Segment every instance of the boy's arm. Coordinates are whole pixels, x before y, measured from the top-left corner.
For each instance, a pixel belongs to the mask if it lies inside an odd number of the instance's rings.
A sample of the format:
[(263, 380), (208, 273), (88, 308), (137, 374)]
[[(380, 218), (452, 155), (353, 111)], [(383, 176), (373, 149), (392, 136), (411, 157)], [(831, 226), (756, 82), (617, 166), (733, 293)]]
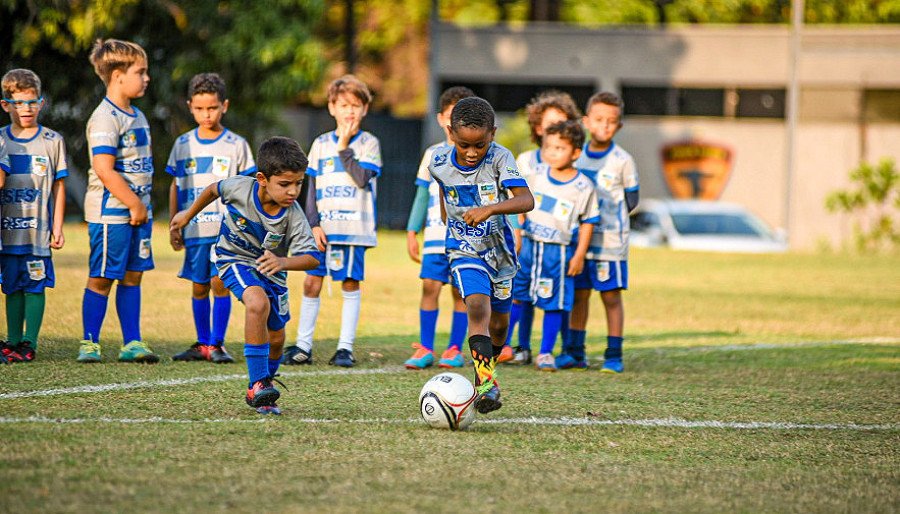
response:
[(207, 206), (219, 197), (219, 187), (222, 182), (219, 182), (208, 185), (188, 209), (176, 213), (172, 218), (170, 224), (170, 232), (175, 231), (180, 231), (184, 226)]
[(311, 229), (316, 245), (320, 251), (324, 251), (328, 243), (327, 236), (324, 231), (320, 226), (320, 219), (316, 202), (316, 179), (314, 175), (307, 174), (302, 184), (299, 202), (303, 210)]
[(473, 227), (495, 215), (502, 214), (518, 214), (528, 212), (532, 210), (534, 206), (534, 199), (528, 187), (526, 186), (509, 187), (508, 189), (513, 196), (507, 200), (494, 204), (476, 207), (467, 211), (463, 215), (463, 220), (469, 225)]
[(365, 188), (372, 178), (376, 176), (376, 171), (362, 167), (356, 158), (354, 150), (350, 148), (339, 151), (338, 155), (345, 170), (351, 177), (358, 188)]
[(129, 209), (130, 217), (129, 224), (135, 226), (145, 224), (148, 220), (148, 212), (146, 207), (140, 199), (130, 188), (127, 183), (114, 169), (115, 159), (115, 155), (107, 154), (97, 154), (92, 157), (92, 166), (97, 176), (111, 194), (124, 204)]
[[(173, 177), (173, 179), (169, 190), (169, 205), (170, 219), (174, 218), (178, 211), (177, 185)], [(181, 229), (179, 229), (170, 231), (170, 244), (175, 251), (178, 251), (184, 248)]]
[(429, 196), (427, 186), (419, 185), (417, 188), (416, 194), (409, 216), (407, 227), (407, 248), (410, 258), (417, 263), (421, 262), (419, 251), (418, 241), (416, 237), (417, 233), (423, 229), (427, 215)]
[(573, 256), (569, 262), (567, 273), (568, 276), (577, 276), (582, 272), (585, 258), (591, 239), (593, 231), (593, 224), (589, 222), (582, 222), (579, 227), (578, 243)]
[(305, 254), (287, 257), (279, 257), (266, 249), (262, 256), (257, 259), (257, 270), (262, 273), (268, 276), (281, 271), (306, 271), (317, 268), (320, 261), (310, 254)]
[(66, 200), (64, 178), (56, 179), (52, 187), (52, 191), (54, 206), (51, 236), (50, 247), (54, 249), (61, 249), (64, 245), (65, 240), (63, 233), (63, 228)]

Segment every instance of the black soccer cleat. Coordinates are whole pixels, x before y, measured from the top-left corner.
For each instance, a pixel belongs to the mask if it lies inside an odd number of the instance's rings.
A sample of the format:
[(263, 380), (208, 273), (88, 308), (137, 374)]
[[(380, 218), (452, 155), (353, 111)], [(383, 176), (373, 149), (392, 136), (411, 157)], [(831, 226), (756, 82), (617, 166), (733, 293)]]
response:
[(224, 345), (214, 346), (209, 355), (209, 359), (214, 363), (220, 364), (227, 363), (234, 363), (235, 359), (226, 351)]
[(296, 346), (297, 345), (292, 345), (284, 350), (282, 361), (283, 364), (290, 365), (309, 365), (313, 364), (313, 359), (310, 351), (307, 351)]
[(481, 414), (485, 414), (500, 409), (502, 406), (500, 390), (495, 380), (490, 383), (490, 387), (479, 394), (474, 403), (475, 409)]

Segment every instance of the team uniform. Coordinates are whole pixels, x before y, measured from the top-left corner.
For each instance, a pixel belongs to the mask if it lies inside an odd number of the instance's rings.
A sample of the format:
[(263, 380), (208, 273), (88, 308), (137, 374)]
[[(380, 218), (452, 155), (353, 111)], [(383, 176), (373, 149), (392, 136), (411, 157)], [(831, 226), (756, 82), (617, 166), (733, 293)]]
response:
[[(250, 147), (244, 138), (226, 129), (214, 139), (199, 138), (198, 129), (180, 135), (173, 147), (165, 171), (173, 176), (177, 189), (178, 211), (186, 210), (206, 187), (223, 179), (237, 175), (253, 175), (257, 171)], [(184, 264), (178, 276), (205, 285), (217, 272), (211, 261), (210, 251), (217, 238), (225, 209), (221, 201), (217, 200), (209, 205), (182, 230), (185, 252)]]
[(351, 139), (348, 148), (352, 150), (361, 167), (373, 172), (374, 176), (364, 188), (359, 188), (342, 164), (337, 148), (338, 136), (333, 130), (320, 136), (313, 142), (309, 155), (308, 175), (316, 178), (316, 204), (320, 219), (320, 226), (328, 237), (329, 244), (324, 258), (316, 269), (308, 271), (310, 275), (323, 277), (329, 276), (336, 281), (350, 279), (364, 281), (364, 256), (367, 248), (376, 246), (376, 180), (382, 170), (382, 161), (378, 139), (370, 133), (361, 130)]
[(417, 186), (427, 187), (429, 196), (424, 228), (424, 235), (422, 265), (419, 278), (435, 280), (446, 284), (451, 282), (449, 260), (446, 253), (445, 243), (447, 232), (446, 224), (442, 220), (440, 204), (440, 187), (436, 181), (432, 179), (429, 167), (434, 152), (449, 146), (444, 142), (430, 146), (424, 153), (415, 182)]
[(574, 301), (574, 277), (567, 276), (567, 266), (577, 247), (579, 226), (583, 223), (598, 223), (599, 211), (593, 182), (581, 172), (568, 182), (561, 182), (551, 177), (549, 165), (541, 164), (534, 170), (529, 185), (534, 192), (535, 208), (527, 214), (523, 229), (522, 249), (519, 255), (521, 266), (514, 282), (514, 300), (530, 303), (544, 310), (570, 311)]
[(593, 288), (598, 291), (605, 291), (628, 288), (628, 240), (630, 228), (628, 207), (625, 201), (625, 193), (639, 191), (638, 175), (634, 160), (630, 154), (613, 142), (607, 150), (600, 152), (591, 152), (586, 142), (581, 155), (575, 163), (576, 167), (591, 177), (595, 183), (600, 209), (600, 222), (595, 227), (588, 253), (584, 271), (576, 279), (576, 288), (581, 289)]
[(505, 215), (495, 215), (474, 227), (467, 225), (463, 219), (463, 214), (472, 208), (502, 202), (508, 198), (508, 187), (529, 187), (517, 170), (513, 156), (507, 149), (492, 142), (482, 161), (473, 167), (458, 165), (455, 147), (446, 147), (435, 151), (428, 169), (441, 188), (447, 217), (446, 251), (448, 255), (453, 280), (464, 298), (474, 294), (484, 294), (490, 297), (492, 309), (501, 313), (509, 312), (512, 301), (512, 281), (519, 267), (512, 230)]
[(530, 181), (536, 170), (542, 163), (540, 148), (535, 148), (537, 149), (528, 150), (520, 154), (516, 159), (517, 168), (522, 177), (529, 181)]
[(65, 146), (62, 137), (56, 132), (40, 125), (34, 137), (22, 140), (12, 135), (11, 126), (0, 128), (9, 163), (3, 168), (7, 175), (4, 187), (0, 191), (2, 247), (0, 251), (0, 271), (3, 277), (2, 292), (7, 295), (21, 291), (28, 293), (43, 293), (46, 287), (54, 288), (55, 278), (50, 246), (53, 218), (52, 189), (55, 181), (68, 176)]

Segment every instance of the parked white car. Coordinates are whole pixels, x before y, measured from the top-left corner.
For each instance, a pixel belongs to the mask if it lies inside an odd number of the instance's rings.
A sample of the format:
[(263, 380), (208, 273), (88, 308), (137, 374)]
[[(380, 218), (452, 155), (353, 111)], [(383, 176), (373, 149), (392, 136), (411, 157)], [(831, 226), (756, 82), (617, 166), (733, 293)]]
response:
[(788, 248), (783, 232), (772, 230), (760, 219), (740, 205), (716, 201), (642, 199), (634, 213), (630, 217), (631, 232), (630, 243), (637, 247), (654, 247), (665, 246), (680, 250), (750, 253), (766, 253), (785, 252)]

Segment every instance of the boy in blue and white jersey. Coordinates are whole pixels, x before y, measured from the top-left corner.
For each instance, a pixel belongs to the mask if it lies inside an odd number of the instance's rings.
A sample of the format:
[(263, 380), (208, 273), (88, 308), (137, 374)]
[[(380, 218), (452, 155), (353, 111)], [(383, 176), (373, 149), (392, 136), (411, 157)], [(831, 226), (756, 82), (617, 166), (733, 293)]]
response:
[[(525, 109), (530, 130), (531, 141), (539, 147), (521, 153), (516, 160), (518, 170), (526, 180), (530, 180), (538, 166), (543, 163), (542, 156), (542, 143), (545, 130), (550, 126), (562, 121), (581, 119), (581, 115), (573, 99), (566, 93), (554, 90), (550, 90), (541, 93), (531, 100)], [(514, 300), (510, 317), (510, 328), (506, 345), (498, 360), (500, 362), (510, 362), (516, 364), (531, 364), (532, 360), (530, 341), (534, 312), (534, 307), (531, 303)], [(518, 336), (519, 342), (514, 351), (510, 346), (513, 331), (518, 322), (519, 326)], [(564, 336), (568, 328), (568, 320), (566, 314), (562, 328)]]
[(2, 77), (2, 107), (10, 116), (11, 124), (0, 129), (0, 139), (8, 158), (4, 171), (5, 183), (0, 191), (2, 246), (0, 250), (0, 273), (5, 279), (1, 288), (6, 298), (8, 342), (0, 344), (4, 358), (10, 362), (26, 362), (34, 360), (45, 307), (45, 288), (55, 286), (55, 276), (50, 249), (61, 249), (64, 243), (63, 226), (65, 202), (64, 178), (68, 175), (65, 146), (61, 135), (37, 123), (43, 102), (40, 79), (33, 71), (15, 68)]
[[(439, 186), (432, 178), (428, 169), (433, 153), (439, 149), (452, 146), (453, 142), (448, 127), (452, 110), (460, 99), (475, 96), (469, 88), (457, 86), (446, 89), (440, 96), (437, 120), (445, 133), (446, 141), (430, 146), (424, 153), (416, 178), (417, 191), (407, 226), (407, 247), (410, 258), (417, 263), (421, 262), (422, 295), (419, 314), (420, 326), (420, 342), (412, 345), (417, 350), (405, 363), (406, 369), (423, 369), (432, 365), (436, 324), (438, 317), (439, 297), (442, 286), (451, 282), (449, 262), (445, 251), (446, 227), (441, 216)], [(461, 352), (467, 328), (467, 316), (465, 306), (457, 288), (451, 286), (454, 302), (454, 307), (449, 344), (437, 364), (442, 368), (462, 367), (465, 361)], [(419, 256), (419, 246), (416, 234), (424, 228), (423, 257)]]
[(591, 288), (599, 291), (605, 309), (608, 333), (602, 373), (619, 373), (623, 372), (622, 355), (624, 312), (621, 291), (628, 288), (628, 261), (629, 214), (637, 206), (639, 198), (639, 181), (635, 163), (631, 155), (613, 142), (614, 135), (622, 126), (623, 102), (616, 94), (603, 91), (592, 96), (588, 101), (583, 122), (591, 136), (575, 166), (593, 175), (600, 204), (601, 222), (596, 225), (587, 257), (588, 261), (583, 272), (576, 279), (576, 297), (571, 316), (569, 348), (564, 348), (564, 355), (557, 358), (557, 366), (565, 368), (577, 366), (585, 358), (584, 351), (585, 332)]
[[(223, 179), (239, 174), (251, 176), (257, 172), (250, 148), (246, 140), (223, 126), (221, 121), (229, 106), (224, 81), (216, 73), (202, 73), (193, 77), (188, 86), (189, 108), (199, 127), (180, 136), (173, 147), (165, 170), (173, 176), (169, 197), (171, 215), (188, 208), (206, 187)], [(218, 200), (209, 205), (179, 233), (170, 233), (171, 245), (176, 251), (185, 249), (185, 259), (179, 277), (192, 281), (192, 312), (197, 335), (196, 343), (186, 350), (171, 357), (176, 361), (208, 360), (217, 363), (230, 363), (235, 361), (225, 350), (224, 340), (231, 309), (231, 297), (218, 275), (209, 253), (217, 237), (225, 208)], [(209, 294), (211, 290), (214, 297), (211, 316)]]
[(321, 135), (313, 142), (309, 155), (308, 185), (305, 189), (306, 198), (301, 199), (319, 248), (325, 255), (317, 268), (308, 272), (305, 281), (296, 344), (285, 352), (285, 364), (311, 364), (313, 335), (319, 309), (321, 289), (326, 276), (342, 283), (343, 300), (341, 330), (336, 351), (328, 363), (346, 368), (354, 366), (353, 346), (358, 325), (361, 301), (360, 283), (364, 278), (364, 257), (367, 249), (376, 246), (376, 179), (381, 174), (382, 164), (379, 141), (374, 135), (360, 129), (360, 123), (366, 114), (372, 98), (367, 86), (351, 74), (331, 82), (328, 88), (328, 108), (337, 125), (336, 130)]
[(89, 59), (106, 86), (106, 96), (92, 114), (87, 124), (87, 139), (91, 160), (84, 206), (91, 246), (89, 276), (83, 299), (83, 319), (84, 333), (78, 358), (78, 362), (97, 362), (101, 361), (100, 331), (107, 309), (109, 295), (114, 281), (119, 281), (116, 293), (116, 305), (123, 336), (123, 345), (119, 354), (119, 362), (158, 363), (158, 356), (142, 341), (140, 329), (142, 273), (154, 268), (151, 245), (152, 214), (151, 197), (153, 166), (150, 131), (146, 116), (130, 102), (143, 96), (149, 83), (147, 53), (138, 45), (131, 42), (110, 39), (96, 41)]
[(574, 303), (574, 277), (581, 272), (593, 231), (593, 224), (599, 222), (599, 211), (593, 181), (573, 167), (573, 163), (580, 153), (585, 134), (579, 122), (563, 121), (546, 128), (542, 150), (545, 162), (537, 166), (528, 183), (534, 192), (536, 209), (520, 217), (523, 235), (520, 257), (522, 266), (514, 282), (514, 299), (544, 309), (542, 341), (536, 364), (538, 369), (544, 371), (556, 371), (556, 366), (552, 352), (566, 315)]
[(506, 340), (511, 302), (512, 280), (518, 269), (514, 237), (506, 215), (528, 212), (534, 207), (534, 200), (525, 180), (518, 174), (511, 151), (493, 142), (496, 129), (494, 111), (488, 102), (478, 97), (461, 99), (452, 110), (450, 130), (455, 146), (436, 150), (428, 169), (441, 188), (442, 211), (445, 215), (447, 227), (446, 247), (453, 279), (465, 300), (469, 322), (469, 344), (474, 367), (477, 396), (474, 405), (477, 411), (483, 414), (501, 408), (500, 390), (495, 378), (496, 360)]
[(245, 340), (244, 353), (248, 368), (249, 380), (245, 402), (262, 414), (281, 414), (276, 402), (281, 394), (272, 383), (281, 361), (285, 335), (284, 326), (290, 318), (289, 301), (286, 279), (288, 270), (310, 270), (318, 265), (316, 245), (302, 209), (297, 203), (308, 162), (299, 144), (290, 138), (274, 137), (263, 142), (258, 151), (258, 171), (255, 177), (237, 176), (209, 184), (189, 208), (176, 214), (170, 224), (170, 232), (177, 234), (211, 203), (220, 198), (226, 210), (214, 248), (218, 275), (226, 286), (245, 306)]

